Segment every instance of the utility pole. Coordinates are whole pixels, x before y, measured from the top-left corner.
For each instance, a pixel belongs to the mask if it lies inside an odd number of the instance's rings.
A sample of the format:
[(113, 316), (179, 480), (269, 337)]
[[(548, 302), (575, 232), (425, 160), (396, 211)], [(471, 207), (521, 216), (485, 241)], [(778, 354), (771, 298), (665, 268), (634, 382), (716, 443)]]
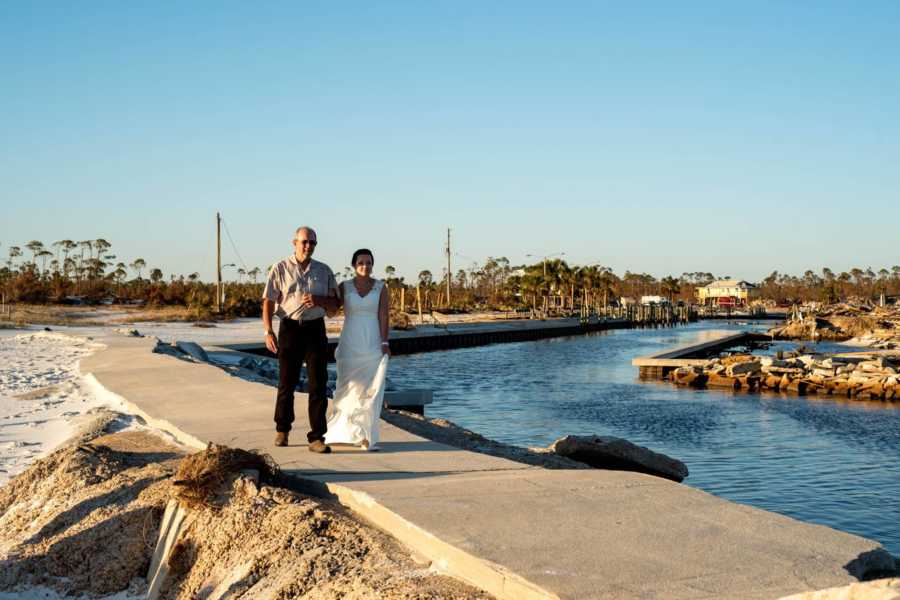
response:
[(451, 291), (451, 278), (452, 274), (451, 267), (451, 254), (450, 235), (451, 231), (449, 227), (447, 230), (447, 243), (446, 247), (447, 265), (447, 281), (446, 285), (447, 289), (447, 307), (450, 307)]
[(221, 255), (221, 218), (219, 213), (217, 211), (216, 216), (217, 244), (216, 272), (217, 274), (216, 298), (215, 307), (216, 313), (221, 313), (222, 286)]

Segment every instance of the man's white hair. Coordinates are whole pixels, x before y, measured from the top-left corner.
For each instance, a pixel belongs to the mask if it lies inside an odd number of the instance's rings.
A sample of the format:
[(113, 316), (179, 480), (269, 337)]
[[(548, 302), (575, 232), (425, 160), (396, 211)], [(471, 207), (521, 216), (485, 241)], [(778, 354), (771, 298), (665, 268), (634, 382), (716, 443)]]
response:
[(297, 237), (301, 231), (306, 230), (307, 232), (317, 236), (316, 232), (315, 231), (312, 227), (304, 225), (305, 226), (301, 226), (296, 229), (294, 239), (297, 239)]

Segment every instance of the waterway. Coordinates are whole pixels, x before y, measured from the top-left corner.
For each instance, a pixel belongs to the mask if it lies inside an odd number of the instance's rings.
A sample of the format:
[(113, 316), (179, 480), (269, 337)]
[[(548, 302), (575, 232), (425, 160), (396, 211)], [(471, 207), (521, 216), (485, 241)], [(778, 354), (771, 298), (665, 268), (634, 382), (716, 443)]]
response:
[[(389, 378), (399, 388), (434, 388), (436, 401), (428, 407), (428, 417), (442, 417), (494, 439), (521, 446), (545, 446), (565, 434), (593, 434), (618, 436), (685, 461), (691, 473), (684, 483), (731, 500), (876, 539), (896, 556), (900, 556), (900, 416), (900, 406), (870, 402), (682, 388), (664, 382), (640, 381), (630, 359), (708, 338), (711, 331), (765, 330), (766, 323), (703, 322), (670, 329), (622, 330), (572, 337), (392, 357)], [(790, 349), (792, 344), (780, 343), (769, 350)], [(817, 349), (825, 351), (841, 346), (825, 344)]]

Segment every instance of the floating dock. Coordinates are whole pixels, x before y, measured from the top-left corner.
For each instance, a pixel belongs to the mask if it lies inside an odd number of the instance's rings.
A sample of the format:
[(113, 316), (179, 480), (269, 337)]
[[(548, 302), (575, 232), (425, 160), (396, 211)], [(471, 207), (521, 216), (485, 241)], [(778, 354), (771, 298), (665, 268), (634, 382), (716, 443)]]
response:
[[(392, 355), (399, 355), (487, 345), (491, 344), (530, 341), (541, 339), (579, 335), (606, 330), (623, 329), (639, 326), (627, 319), (605, 319), (585, 322), (577, 318), (545, 320), (523, 320), (471, 323), (456, 323), (443, 326), (421, 326), (409, 331), (392, 330), (390, 334), (390, 347)], [(221, 347), (243, 352), (272, 357), (261, 341), (242, 343), (220, 344)], [(339, 336), (329, 336), (329, 360), (333, 362)]]

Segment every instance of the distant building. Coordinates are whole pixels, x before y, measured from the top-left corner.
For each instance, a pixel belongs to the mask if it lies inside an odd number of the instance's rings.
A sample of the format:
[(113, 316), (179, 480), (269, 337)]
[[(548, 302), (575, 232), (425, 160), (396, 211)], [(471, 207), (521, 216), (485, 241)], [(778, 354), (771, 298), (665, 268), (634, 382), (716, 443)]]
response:
[(669, 304), (669, 299), (658, 295), (646, 295), (641, 297), (641, 305), (654, 305)]
[(747, 306), (758, 293), (756, 286), (743, 280), (729, 279), (714, 281), (706, 286), (697, 289), (698, 302), (707, 306)]

